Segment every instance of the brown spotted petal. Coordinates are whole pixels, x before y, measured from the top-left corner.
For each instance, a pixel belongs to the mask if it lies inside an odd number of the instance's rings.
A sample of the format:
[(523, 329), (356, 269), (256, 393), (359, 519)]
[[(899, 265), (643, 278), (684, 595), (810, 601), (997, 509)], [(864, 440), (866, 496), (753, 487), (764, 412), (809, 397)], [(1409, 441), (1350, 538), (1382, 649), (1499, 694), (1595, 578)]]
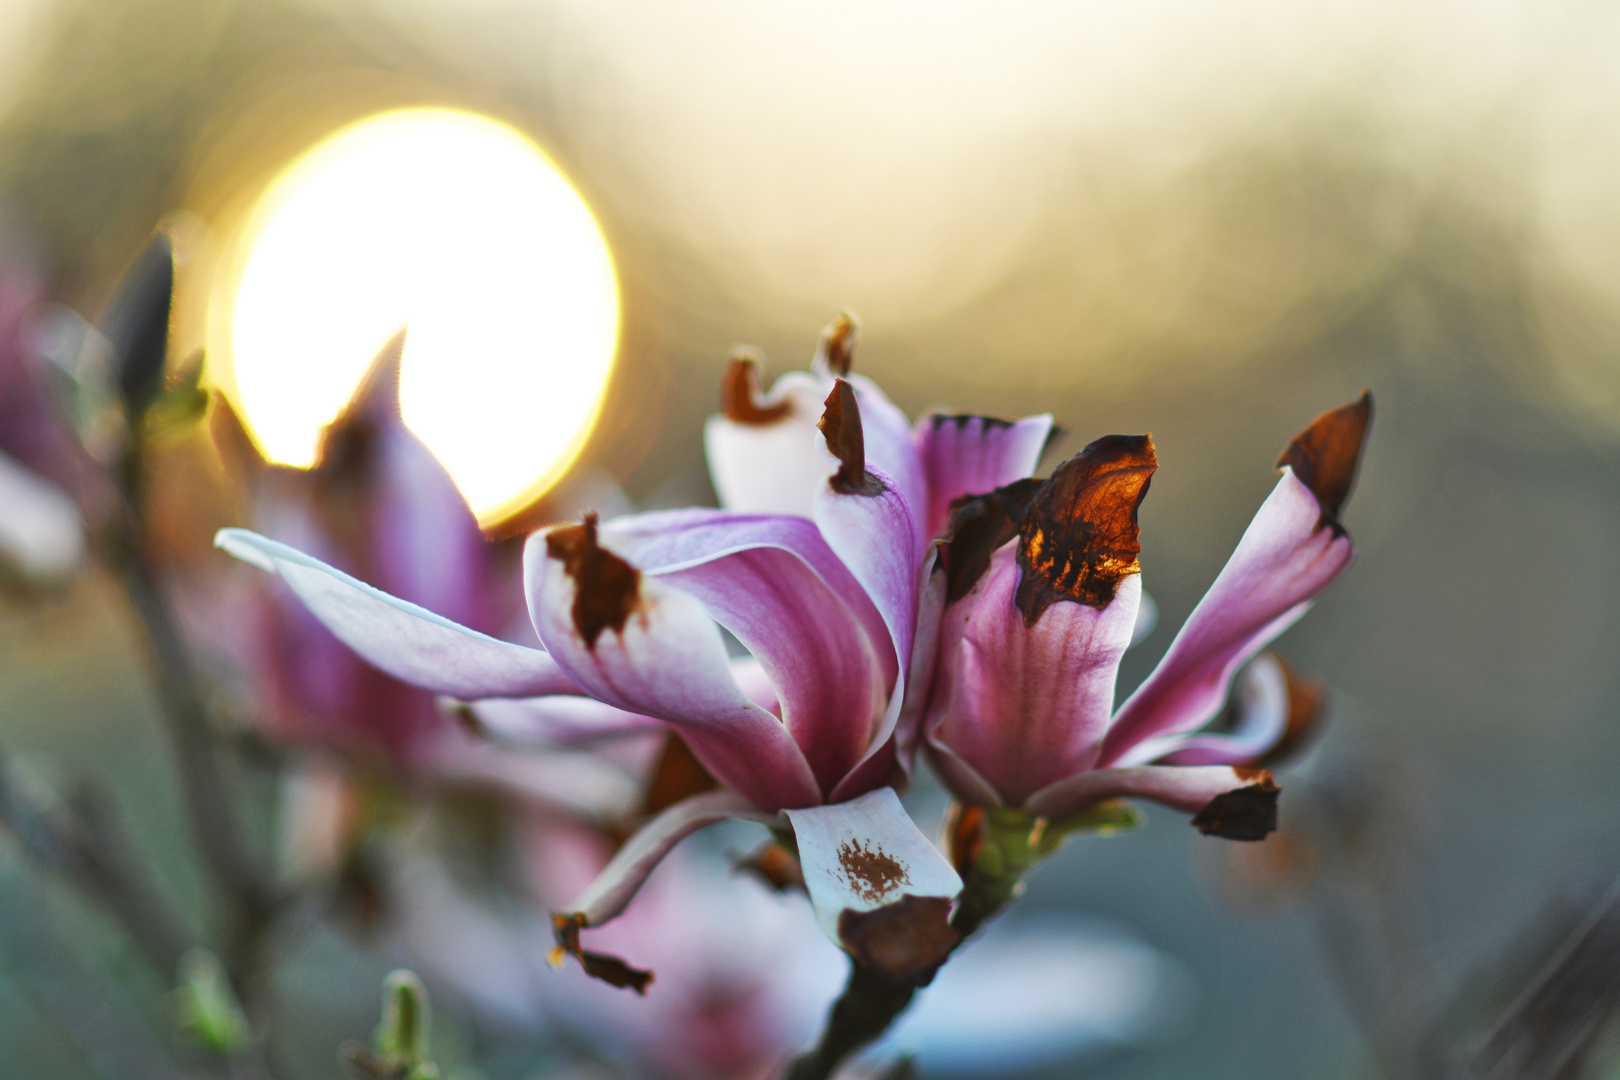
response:
[[(1348, 534), (1324, 517), (1325, 509), (1312, 489), (1289, 467), (1256, 515), (1220, 574), (1187, 620), (1157, 668), (1122, 707), (1108, 736), (1101, 763), (1107, 765), (1139, 760), (1134, 748), (1153, 738), (1197, 730), (1215, 717), (1226, 701), (1233, 676), (1240, 667), (1305, 613), (1315, 598), (1352, 562), (1355, 551)], [(1349, 477), (1341, 461), (1334, 475)]]
[[(711, 478), (722, 507), (739, 512), (783, 514), (809, 518), (813, 493), (823, 485), (828, 471), (816, 427), (830, 383), (803, 371), (783, 374), (763, 397), (754, 397), (758, 366), (733, 359), (722, 384), (723, 411), (708, 418), (705, 428), (705, 446)], [(736, 401), (746, 382), (751, 408), (740, 409)]]
[(884, 787), (844, 804), (789, 811), (805, 880), (819, 923), (831, 939), (861, 960), (898, 979), (924, 981), (957, 943), (946, 922), (950, 906), (962, 889), (962, 880), (943, 855), (916, 827), (891, 788)]
[(1278, 788), (1268, 771), (1243, 767), (1150, 765), (1125, 768), (1106, 768), (1087, 771), (1043, 789), (1025, 801), (1025, 810), (1054, 819), (1070, 818), (1105, 800), (1124, 797), (1149, 799), (1195, 816), (1193, 824), (1207, 834), (1233, 839), (1256, 840), (1275, 829)]

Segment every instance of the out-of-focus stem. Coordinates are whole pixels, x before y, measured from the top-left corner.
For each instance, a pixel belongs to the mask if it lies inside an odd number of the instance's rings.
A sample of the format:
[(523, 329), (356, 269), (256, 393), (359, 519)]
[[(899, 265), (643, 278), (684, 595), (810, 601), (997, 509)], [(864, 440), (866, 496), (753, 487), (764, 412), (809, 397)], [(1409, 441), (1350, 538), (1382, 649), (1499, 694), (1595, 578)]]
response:
[(87, 791), (69, 803), (46, 803), (32, 796), (10, 775), (4, 759), (0, 757), (0, 819), (15, 835), (24, 849), (38, 862), (70, 883), (112, 915), (165, 977), (172, 977), (184, 952), (195, 944), (187, 930), (155, 892), (130, 855), (131, 846), (98, 795)]
[(823, 1035), (817, 1046), (791, 1063), (782, 1080), (829, 1080), (843, 1062), (859, 1049), (881, 1036), (912, 1000), (917, 988), (914, 984), (894, 980), (870, 969), (853, 964), (846, 987), (831, 1009)]

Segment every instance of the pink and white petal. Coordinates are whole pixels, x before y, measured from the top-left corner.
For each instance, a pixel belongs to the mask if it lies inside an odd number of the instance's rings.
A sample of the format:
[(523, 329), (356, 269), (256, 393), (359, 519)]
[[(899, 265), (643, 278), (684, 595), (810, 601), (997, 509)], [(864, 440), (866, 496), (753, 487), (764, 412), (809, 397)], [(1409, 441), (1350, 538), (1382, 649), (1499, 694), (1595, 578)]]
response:
[(661, 735), (668, 729), (664, 720), (629, 712), (582, 695), (551, 695), (531, 698), (493, 698), (462, 702), (441, 698), (442, 707), (452, 712), (464, 710), (477, 734), (498, 745), (522, 749), (589, 748), (630, 738)]
[[(580, 600), (576, 580), (564, 560), (551, 553), (552, 539), (567, 530), (595, 529), (589, 519), (585, 525), (557, 527), (532, 535), (525, 549), (525, 587), (536, 632), (558, 664), (589, 694), (622, 710), (661, 718), (678, 727), (692, 751), (717, 779), (769, 810), (820, 803), (822, 795), (807, 760), (781, 721), (745, 696), (732, 675), (719, 628), (698, 599), (653, 577), (639, 574), (590, 538), (592, 557), (611, 560), (628, 573), (629, 592)], [(618, 624), (583, 625), (592, 632), (588, 639), (576, 610), (614, 605)]]
[(736, 636), (761, 664), (774, 687), (783, 722), (807, 758), (823, 792), (830, 791), (866, 753), (897, 673), (888, 631), (864, 590), (825, 542), (813, 522), (798, 518), (756, 516), (697, 510), (636, 516), (599, 527), (599, 542), (650, 577), (697, 598), (711, 617)]
[(245, 529), (228, 528), (216, 533), (215, 544), (235, 557), (279, 576), (314, 616), (340, 640), (377, 668), (409, 684), (461, 698), (516, 697), (577, 693), (579, 689), (546, 652), (497, 640), (385, 593), (291, 547)]
[(892, 788), (884, 787), (845, 803), (788, 811), (806, 884), (820, 926), (836, 944), (845, 947), (841, 924), (846, 913), (867, 914), (892, 905), (906, 896), (954, 900), (963, 887), (962, 880), (938, 848), (916, 827)]
[(787, 405), (784, 415), (766, 423), (743, 423), (718, 414), (710, 417), (705, 426), (705, 446), (711, 478), (723, 508), (742, 513), (779, 514), (810, 517), (813, 494), (829, 473), (815, 448), (821, 439), (816, 427), (829, 384), (805, 372), (790, 372), (777, 380), (766, 400), (769, 405)]
[(682, 839), (707, 826), (728, 818), (740, 818), (767, 824), (777, 824), (778, 815), (760, 812), (739, 794), (721, 791), (696, 795), (672, 805), (643, 826), (622, 845), (594, 880), (561, 914), (578, 917), (581, 926), (599, 926), (620, 914), (656, 866)]
[(1220, 765), (1198, 766), (1145, 765), (1126, 768), (1109, 768), (1089, 770), (1050, 785), (1036, 792), (1024, 801), (1023, 808), (1031, 813), (1057, 820), (1073, 816), (1102, 801), (1121, 797), (1149, 799), (1188, 813), (1199, 813), (1217, 797), (1254, 786), (1271, 784), (1270, 774), (1262, 770)]
[(845, 376), (855, 391), (859, 407), (865, 443), (865, 454), (868, 468), (883, 475), (901, 495), (917, 527), (918, 549), (936, 534), (923, 532), (929, 505), (929, 479), (908, 418), (871, 379), (858, 375)]
[(1029, 628), (1015, 599), (1020, 578), (1015, 541), (994, 552), (990, 567), (969, 595), (946, 609), (927, 727), (930, 738), (972, 766), (1011, 805), (1017, 806), (1038, 789), (1094, 765), (1112, 710), (1118, 664), (1131, 639), (1141, 595), (1140, 574), (1129, 574), (1119, 581), (1113, 599), (1100, 609), (1076, 602), (1053, 602)]
[(1286, 466), (1278, 484), (1254, 518), (1225, 567), (1187, 620), (1156, 669), (1121, 708), (1109, 732), (1100, 763), (1116, 764), (1137, 744), (1156, 736), (1192, 731), (1210, 721), (1223, 707), (1235, 670), (1305, 613), (1313, 599), (1352, 562), (1355, 551), (1348, 535), (1323, 518), (1322, 507), (1309, 489)]
[(78, 508), (67, 494), (4, 454), (0, 454), (0, 566), (8, 566), (24, 581), (37, 584), (49, 584), (66, 578), (78, 565), (84, 555), (85, 541)]
[(815, 524), (807, 519), (785, 516), (742, 514), (700, 508), (640, 514), (604, 522), (598, 534), (618, 554), (646, 574), (661, 576), (694, 568), (735, 553), (758, 548), (773, 548), (792, 554), (812, 570), (826, 588), (832, 591), (857, 619), (880, 654), (886, 681), (895, 679), (899, 667), (888, 643), (889, 632), (884, 618), (860, 582), (829, 545)]
[(913, 435), (926, 477), (928, 498), (926, 514), (920, 519), (929, 538), (943, 535), (948, 524), (951, 500), (968, 494), (983, 494), (1034, 474), (1054, 424), (1050, 413), (1027, 417), (1015, 422), (974, 415), (933, 414), (924, 416), (917, 424)]
[(1118, 763), (1121, 767), (1155, 762), (1177, 765), (1243, 765), (1257, 761), (1276, 746), (1287, 732), (1291, 708), (1288, 678), (1281, 662), (1272, 653), (1261, 653), (1237, 673), (1232, 687), (1237, 721), (1231, 730), (1219, 732), (1204, 731), (1156, 737), (1137, 744)]

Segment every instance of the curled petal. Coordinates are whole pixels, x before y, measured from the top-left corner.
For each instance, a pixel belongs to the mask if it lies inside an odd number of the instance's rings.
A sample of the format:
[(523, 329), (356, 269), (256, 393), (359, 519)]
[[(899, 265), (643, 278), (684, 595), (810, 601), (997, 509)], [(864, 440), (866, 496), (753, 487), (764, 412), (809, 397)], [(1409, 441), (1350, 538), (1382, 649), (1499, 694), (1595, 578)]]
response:
[(1365, 392), (1358, 400), (1321, 415), (1292, 440), (1277, 463), (1283, 475), (1216, 580), (1187, 621), (1157, 668), (1121, 709), (1104, 749), (1103, 764), (1117, 763), (1137, 744), (1154, 736), (1191, 731), (1212, 720), (1224, 701), (1236, 669), (1299, 618), (1313, 599), (1354, 559), (1354, 546), (1337, 518), (1353, 484), (1372, 414), (1371, 394)]
[(768, 824), (776, 823), (778, 815), (760, 812), (741, 796), (732, 792), (718, 791), (693, 796), (671, 806), (644, 825), (623, 844), (595, 879), (561, 914), (581, 927), (599, 926), (620, 914), (659, 863), (682, 839), (711, 824), (730, 818), (741, 818)]
[(425, 762), (437, 780), (480, 783), (605, 824), (620, 822), (637, 810), (643, 795), (641, 778), (594, 751), (555, 747), (543, 753), (522, 753), (463, 736), (440, 740)]
[(1274, 810), (1276, 787), (1269, 772), (1259, 769), (1225, 766), (1187, 766), (1147, 765), (1127, 768), (1108, 768), (1086, 771), (1043, 788), (1024, 801), (1024, 810), (1055, 820), (1071, 817), (1104, 800), (1123, 797), (1146, 798), (1188, 813), (1201, 813), (1220, 797), (1255, 787), (1269, 788), (1270, 801)]
[[(1119, 661), (1130, 642), (1141, 592), (1140, 575), (1132, 574), (1119, 581), (1113, 599), (1100, 609), (1081, 603), (1053, 603), (1030, 628), (1015, 601), (1020, 575), (1014, 544), (1008, 544), (994, 554), (990, 568), (966, 599), (946, 607), (926, 728), (931, 742), (968, 765), (1010, 805), (1018, 806), (1035, 791), (1093, 765), (1107, 729)], [(985, 796), (976, 783), (956, 792), (963, 799), (983, 804)], [(944, 766), (948, 780), (958, 771)]]
[(460, 698), (517, 697), (577, 693), (578, 687), (544, 651), (497, 640), (380, 591), (293, 548), (248, 530), (229, 528), (218, 531), (214, 544), (238, 558), (278, 575), (321, 623), (363, 658), (386, 673), (413, 685)]
[(963, 496), (985, 494), (1033, 474), (1054, 428), (1050, 413), (1011, 422), (982, 416), (931, 414), (920, 419), (913, 434), (927, 479), (928, 503), (923, 522), (926, 537), (943, 536), (950, 519), (950, 503)]
[(769, 679), (784, 723), (808, 759), (823, 791), (830, 791), (866, 752), (898, 671), (887, 627), (865, 591), (809, 520), (694, 510), (640, 515), (604, 524), (599, 535), (645, 574), (697, 598), (711, 616), (747, 646)]
[(1291, 704), (1289, 680), (1280, 660), (1270, 652), (1260, 654), (1236, 674), (1232, 694), (1235, 722), (1229, 730), (1196, 732), (1164, 736), (1138, 744), (1117, 763), (1126, 766), (1156, 762), (1179, 765), (1242, 765), (1257, 762), (1280, 743), (1289, 727)]
[(745, 696), (732, 675), (718, 627), (697, 598), (638, 571), (597, 542), (593, 520), (582, 524), (557, 527), (531, 536), (525, 551), (525, 585), (536, 632), (558, 664), (591, 696), (623, 710), (661, 718), (678, 727), (697, 756), (716, 778), (768, 809), (819, 803), (821, 794), (808, 762), (781, 721)]
[(1321, 522), (1322, 509), (1308, 488), (1287, 468), (1218, 577), (1188, 619), (1155, 670), (1121, 708), (1110, 731), (1101, 761), (1116, 764), (1136, 745), (1155, 736), (1192, 731), (1213, 719), (1226, 699), (1233, 675), (1242, 664), (1304, 614), (1314, 597), (1351, 563), (1355, 551), (1348, 536)]
[(865, 966), (874, 967), (895, 978), (925, 981), (959, 940), (948, 926), (949, 907), (962, 888), (961, 878), (935, 846), (916, 827), (891, 788), (884, 787), (849, 802), (786, 812), (793, 825), (805, 882), (820, 925), (833, 941), (852, 953)]

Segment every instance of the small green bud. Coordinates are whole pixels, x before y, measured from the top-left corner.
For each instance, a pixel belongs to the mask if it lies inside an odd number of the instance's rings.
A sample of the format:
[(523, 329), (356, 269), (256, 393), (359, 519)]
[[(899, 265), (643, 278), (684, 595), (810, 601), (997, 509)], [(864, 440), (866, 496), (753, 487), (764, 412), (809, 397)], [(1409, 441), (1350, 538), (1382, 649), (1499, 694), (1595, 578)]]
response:
[(251, 1028), (222, 963), (216, 955), (206, 949), (193, 948), (182, 957), (179, 967), (179, 983), (177, 991), (177, 1020), (180, 1028), (206, 1049), (225, 1056), (236, 1054), (252, 1040)]

